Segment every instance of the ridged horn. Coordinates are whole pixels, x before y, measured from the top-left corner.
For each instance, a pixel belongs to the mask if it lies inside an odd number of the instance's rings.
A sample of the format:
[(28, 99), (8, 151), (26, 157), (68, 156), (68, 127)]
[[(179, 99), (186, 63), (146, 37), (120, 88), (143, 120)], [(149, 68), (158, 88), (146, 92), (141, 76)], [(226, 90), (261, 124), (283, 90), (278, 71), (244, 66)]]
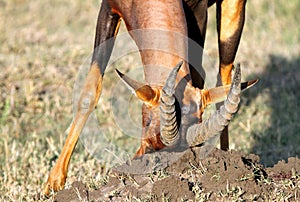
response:
[(227, 98), (224, 103), (219, 110), (215, 111), (211, 117), (199, 124), (192, 125), (188, 129), (186, 139), (189, 146), (193, 146), (198, 145), (203, 143), (207, 140), (220, 134), (223, 129), (228, 125), (234, 113), (237, 111), (240, 100), (241, 86), (241, 72), (239, 64), (235, 70), (233, 81)]
[(161, 100), (160, 107), (160, 137), (163, 144), (167, 146), (171, 146), (176, 144), (179, 138), (178, 128), (176, 120), (175, 99), (174, 95), (175, 91), (175, 85), (177, 74), (179, 70), (183, 63), (183, 61), (182, 61), (177, 64), (175, 68), (173, 68), (169, 75), (167, 80), (162, 90)]

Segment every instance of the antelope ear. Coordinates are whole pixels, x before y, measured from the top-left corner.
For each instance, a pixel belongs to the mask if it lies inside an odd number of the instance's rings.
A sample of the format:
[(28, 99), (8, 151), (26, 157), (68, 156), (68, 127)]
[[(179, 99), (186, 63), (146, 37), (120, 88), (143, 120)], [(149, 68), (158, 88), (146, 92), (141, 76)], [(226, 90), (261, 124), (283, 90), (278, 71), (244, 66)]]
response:
[[(225, 100), (230, 90), (231, 85), (224, 85), (226, 86), (221, 86), (213, 88), (206, 90), (202, 90), (202, 96), (204, 96), (203, 98), (206, 102), (205, 101), (205, 106), (209, 105), (210, 104), (217, 103)], [(253, 80), (241, 83), (241, 91), (244, 91), (255, 85), (258, 81), (258, 79), (254, 80)]]
[(153, 88), (150, 86), (134, 80), (122, 73), (117, 69), (115, 69), (118, 75), (125, 84), (132, 92), (135, 96), (141, 100), (146, 104), (153, 106), (158, 104), (160, 95), (160, 90), (157, 88)]

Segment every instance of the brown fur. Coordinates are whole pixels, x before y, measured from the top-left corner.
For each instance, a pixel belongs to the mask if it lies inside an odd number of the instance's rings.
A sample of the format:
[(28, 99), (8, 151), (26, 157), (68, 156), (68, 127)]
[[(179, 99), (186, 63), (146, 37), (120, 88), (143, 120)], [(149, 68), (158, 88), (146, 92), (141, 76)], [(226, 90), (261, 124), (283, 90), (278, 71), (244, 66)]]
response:
[[(149, 29), (168, 30), (162, 38), (161, 34), (152, 31), (143, 33), (143, 36), (130, 32), (132, 37), (141, 51), (140, 54), (144, 65), (145, 77), (146, 82), (151, 88), (155, 83), (155, 87), (163, 85), (167, 78), (170, 70), (183, 58), (187, 58), (188, 54), (188, 45), (186, 40), (182, 40), (181, 36), (191, 36), (193, 29), (195, 32), (194, 38), (200, 45), (204, 45), (207, 18), (207, 7), (214, 2), (205, 0), (186, 0), (186, 2), (182, 2), (178, 0), (126, 0), (122, 1), (118, 0), (103, 0), (97, 23), (95, 42), (95, 49), (93, 55), (91, 68), (82, 91), (77, 111), (60, 157), (51, 171), (44, 190), (44, 194), (48, 195), (51, 190), (57, 191), (63, 188), (66, 180), (69, 161), (81, 131), (89, 115), (95, 106), (99, 98), (102, 86), (102, 78), (114, 44), (113, 41), (105, 46), (98, 48), (103, 42), (116, 35), (122, 17), (129, 31), (133, 31), (137, 29)], [(221, 85), (229, 84), (232, 67), (244, 23), (245, 1), (241, 0), (224, 0), (222, 1), (217, 1), (217, 16), (219, 39)], [(204, 107), (211, 101), (209, 97), (202, 99), (201, 96), (210, 95), (205, 91), (200, 91), (192, 85), (191, 77), (195, 86), (204, 85), (195, 69), (189, 69), (189, 65), (185, 62), (180, 70), (179, 76), (184, 79), (179, 81), (177, 88), (176, 95), (180, 106), (189, 110), (189, 114), (181, 114), (185, 121), (181, 123), (181, 133), (184, 133), (189, 125), (200, 122)], [(143, 130), (141, 146), (136, 155), (139, 156), (146, 152), (163, 148), (164, 146), (159, 137), (159, 107), (154, 104), (143, 104)], [(144, 92), (145, 89), (140, 89), (136, 92), (141, 97), (145, 98), (152, 97), (153, 92)], [(148, 49), (144, 48), (162, 46), (161, 42), (168, 52)], [(228, 139), (221, 145), (222, 149), (228, 149)], [(159, 91), (154, 91), (156, 97), (159, 98)], [(195, 22), (189, 21), (185, 20), (190, 18)]]

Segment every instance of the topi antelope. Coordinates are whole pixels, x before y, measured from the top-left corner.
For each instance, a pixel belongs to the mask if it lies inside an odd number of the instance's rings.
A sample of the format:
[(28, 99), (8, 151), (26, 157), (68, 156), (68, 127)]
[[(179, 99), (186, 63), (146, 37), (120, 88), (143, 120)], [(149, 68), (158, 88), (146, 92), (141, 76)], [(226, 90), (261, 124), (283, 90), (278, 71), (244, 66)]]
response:
[[(231, 73), (244, 22), (246, 0), (221, 0), (217, 1), (203, 0), (150, 0), (146, 1), (138, 0), (103, 0), (101, 6), (97, 22), (93, 56), (90, 69), (81, 92), (77, 111), (71, 124), (69, 133), (61, 153), (48, 178), (44, 192), (47, 196), (51, 190), (57, 191), (63, 188), (67, 177), (68, 166), (71, 156), (80, 134), (90, 114), (97, 105), (101, 92), (104, 73), (114, 45), (114, 38), (117, 34), (121, 18), (125, 23), (127, 28), (140, 51), (140, 55), (143, 63), (146, 84), (137, 82), (116, 70), (121, 79), (134, 91), (137, 97), (143, 101), (142, 112), (142, 135), (141, 146), (134, 157), (139, 157), (145, 153), (161, 149), (165, 147), (190, 147), (201, 144), (209, 138), (221, 133), (228, 124), (232, 116), (237, 110), (240, 99), (240, 91), (252, 85), (257, 81), (241, 83), (240, 67), (236, 67), (232, 84), (231, 83)], [(219, 59), (220, 87), (207, 90), (203, 89), (203, 80), (197, 72), (197, 67), (190, 66), (188, 59), (192, 55), (198, 54), (190, 51), (188, 41), (184, 37), (191, 38), (203, 47), (205, 37), (207, 17), (207, 8), (216, 2), (217, 6), (217, 25), (219, 44)], [(206, 106), (223, 98), (227, 98), (224, 103), (209, 119), (202, 121), (201, 116)], [(221, 149), (228, 149), (228, 139), (226, 135), (221, 140)], [(102, 44), (112, 38), (109, 43)], [(135, 33), (134, 30), (143, 30)], [(198, 57), (202, 56), (200, 51)]]

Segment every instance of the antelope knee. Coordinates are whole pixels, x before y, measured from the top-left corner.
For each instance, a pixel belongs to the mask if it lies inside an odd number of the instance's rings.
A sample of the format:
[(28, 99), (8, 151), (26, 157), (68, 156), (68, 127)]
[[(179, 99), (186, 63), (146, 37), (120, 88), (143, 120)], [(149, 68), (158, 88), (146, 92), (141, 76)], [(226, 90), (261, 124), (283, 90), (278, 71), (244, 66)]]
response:
[(86, 114), (92, 112), (96, 104), (95, 102), (96, 98), (95, 93), (94, 93), (90, 91), (89, 92), (85, 92), (81, 95), (78, 105), (78, 112), (82, 114)]

